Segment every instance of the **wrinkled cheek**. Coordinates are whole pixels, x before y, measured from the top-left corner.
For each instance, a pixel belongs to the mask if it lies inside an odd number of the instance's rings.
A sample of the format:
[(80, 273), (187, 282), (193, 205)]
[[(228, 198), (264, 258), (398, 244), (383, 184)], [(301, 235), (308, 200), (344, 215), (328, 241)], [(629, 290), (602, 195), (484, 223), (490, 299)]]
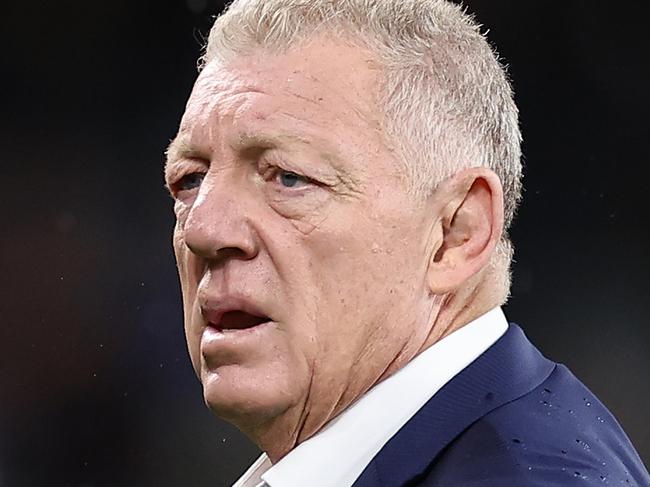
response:
[(202, 328), (197, 324), (200, 320), (200, 312), (196, 304), (194, 297), (197, 293), (184, 292), (183, 296), (184, 306), (184, 329), (187, 348), (195, 373), (200, 377), (201, 371), (201, 334)]
[(331, 211), (331, 201), (330, 197), (325, 190), (320, 189), (312, 192), (307, 195), (300, 196), (290, 199), (282, 198), (277, 196), (271, 199), (270, 205), (278, 214), (287, 219), (303, 238), (308, 237), (311, 233), (316, 231), (323, 226), (328, 218)]
[(182, 291), (184, 304), (186, 305), (191, 291), (190, 264), (191, 257), (188, 248), (184, 245), (180, 236), (175, 235), (174, 240), (174, 251), (176, 259), (178, 273)]
[(173, 245), (181, 287), (183, 305), (184, 327), (187, 347), (191, 360), (193, 366), (197, 375), (200, 374), (200, 337), (196, 336), (195, 327), (191, 325), (195, 320), (194, 315), (196, 311), (195, 303), (198, 284), (192, 275), (193, 263), (193, 255), (185, 244), (182, 235), (181, 225), (177, 222), (174, 232), (173, 241)]
[(182, 280), (181, 270), (183, 263), (183, 255), (182, 251), (183, 247), (185, 247), (182, 236), (182, 230), (180, 222), (177, 219), (174, 229), (172, 237), (172, 246), (173, 248), (177, 266), (179, 272), (179, 276)]

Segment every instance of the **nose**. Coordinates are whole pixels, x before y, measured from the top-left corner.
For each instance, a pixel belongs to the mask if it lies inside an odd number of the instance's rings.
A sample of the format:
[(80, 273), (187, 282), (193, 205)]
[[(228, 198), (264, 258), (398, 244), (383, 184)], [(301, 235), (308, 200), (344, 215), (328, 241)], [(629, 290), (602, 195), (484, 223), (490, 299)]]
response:
[(258, 245), (255, 232), (251, 224), (252, 208), (243, 190), (237, 190), (234, 185), (228, 185), (223, 182), (219, 183), (206, 178), (189, 213), (183, 229), (183, 233), (185, 244), (191, 252), (203, 258), (212, 260), (233, 258), (244, 259), (252, 259), (257, 255)]

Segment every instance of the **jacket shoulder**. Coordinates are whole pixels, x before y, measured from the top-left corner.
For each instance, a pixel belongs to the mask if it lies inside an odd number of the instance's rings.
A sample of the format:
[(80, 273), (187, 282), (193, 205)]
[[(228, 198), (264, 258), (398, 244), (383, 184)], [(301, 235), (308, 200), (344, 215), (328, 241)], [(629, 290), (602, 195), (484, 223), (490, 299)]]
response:
[(560, 486), (608, 484), (650, 486), (650, 478), (641, 460), (615, 418), (591, 392), (562, 365), (557, 365), (549, 377), (531, 392), (492, 411), (471, 425), (441, 452), (425, 475), (413, 485), (442, 486), (508, 486)]

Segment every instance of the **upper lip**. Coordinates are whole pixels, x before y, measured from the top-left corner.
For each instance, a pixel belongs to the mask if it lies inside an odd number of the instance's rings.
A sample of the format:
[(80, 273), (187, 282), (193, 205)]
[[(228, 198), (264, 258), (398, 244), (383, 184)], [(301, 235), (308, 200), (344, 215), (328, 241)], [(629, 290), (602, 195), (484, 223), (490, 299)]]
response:
[(238, 311), (243, 312), (256, 317), (263, 318), (267, 321), (271, 320), (263, 310), (250, 300), (245, 298), (239, 297), (231, 295), (222, 296), (217, 299), (212, 299), (201, 305), (201, 313), (209, 326), (220, 329), (224, 328), (222, 325), (222, 318), (227, 312)]

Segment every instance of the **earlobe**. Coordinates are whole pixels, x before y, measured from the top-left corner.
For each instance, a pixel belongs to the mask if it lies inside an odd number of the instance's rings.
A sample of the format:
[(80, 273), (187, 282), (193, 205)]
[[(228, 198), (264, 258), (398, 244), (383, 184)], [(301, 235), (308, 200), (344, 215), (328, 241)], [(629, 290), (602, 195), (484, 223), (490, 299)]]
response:
[(500, 181), (494, 172), (486, 168), (472, 168), (460, 172), (442, 184), (434, 197), (439, 198), (436, 207), (440, 208), (433, 233), (434, 238), (427, 276), (430, 292), (434, 294), (445, 294), (457, 289), (487, 266), (503, 231), (503, 193)]

